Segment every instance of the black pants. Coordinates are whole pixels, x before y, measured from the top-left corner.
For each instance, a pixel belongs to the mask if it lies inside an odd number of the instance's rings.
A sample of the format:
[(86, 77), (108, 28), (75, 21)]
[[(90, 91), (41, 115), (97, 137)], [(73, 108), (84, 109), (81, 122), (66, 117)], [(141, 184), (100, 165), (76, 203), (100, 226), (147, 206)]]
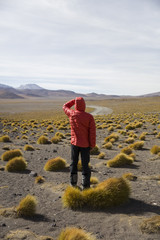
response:
[(76, 185), (77, 183), (76, 174), (77, 176), (77, 166), (79, 158), (79, 154), (81, 154), (82, 172), (82, 185), (85, 187), (90, 187), (90, 181), (91, 171), (88, 165), (89, 165), (90, 159), (90, 147), (84, 148), (85, 147), (80, 147), (73, 145), (71, 145), (71, 162), (70, 167), (71, 179), (71, 183), (72, 185)]

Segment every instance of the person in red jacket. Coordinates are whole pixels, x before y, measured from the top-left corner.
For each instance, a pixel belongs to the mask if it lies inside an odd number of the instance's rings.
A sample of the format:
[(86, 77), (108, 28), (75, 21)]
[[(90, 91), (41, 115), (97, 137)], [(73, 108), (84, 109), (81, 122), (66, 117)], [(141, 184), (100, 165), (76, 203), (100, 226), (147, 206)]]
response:
[[(75, 99), (73, 99), (63, 105), (63, 109), (65, 113), (69, 118), (71, 127), (71, 154), (70, 175), (70, 182), (72, 186), (76, 186), (77, 184), (78, 177), (77, 172), (77, 166), (79, 158), (79, 153), (81, 153), (82, 171), (82, 187), (83, 189), (91, 187), (90, 186), (90, 179), (91, 173), (90, 169), (88, 165), (90, 161), (90, 150), (95, 147), (96, 141), (96, 131), (95, 122), (93, 116), (85, 111), (85, 107), (86, 107), (84, 99), (82, 97), (78, 97)], [(75, 110), (71, 109), (71, 108), (74, 104), (75, 106)]]

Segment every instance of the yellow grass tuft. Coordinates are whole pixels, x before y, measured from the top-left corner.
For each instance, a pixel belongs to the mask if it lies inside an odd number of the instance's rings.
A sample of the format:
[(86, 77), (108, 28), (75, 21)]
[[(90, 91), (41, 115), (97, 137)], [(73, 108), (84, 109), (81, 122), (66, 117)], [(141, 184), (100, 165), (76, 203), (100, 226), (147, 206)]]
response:
[(90, 152), (91, 155), (98, 155), (100, 152), (100, 150), (98, 146), (97, 145), (93, 148), (92, 149)]
[(21, 200), (17, 208), (16, 207), (17, 215), (20, 216), (25, 217), (32, 216), (36, 213), (36, 209), (37, 201), (35, 197), (31, 195), (27, 195), (26, 197)]
[(47, 137), (42, 135), (42, 137), (41, 135), (37, 141), (38, 144), (50, 144), (51, 143), (48, 139)]
[(160, 153), (160, 146), (155, 145), (151, 148), (150, 152), (153, 154), (157, 154)]
[(106, 153), (102, 152), (97, 156), (99, 160), (100, 159), (104, 159), (105, 155), (105, 154)]
[(5, 136), (0, 137), (0, 142), (11, 142), (10, 137), (7, 135), (3, 135)]
[(96, 239), (92, 234), (87, 232), (82, 229), (80, 229), (73, 227), (69, 227), (71, 228), (67, 228), (62, 231), (59, 236), (58, 240), (96, 240)]
[(154, 216), (150, 218), (143, 220), (143, 221), (140, 226), (141, 231), (144, 233), (160, 233), (160, 215), (156, 215), (158, 216)]
[(124, 178), (130, 181), (135, 181), (137, 178), (134, 174), (130, 173), (125, 173), (121, 176)]
[(51, 142), (55, 144), (59, 143), (61, 141), (61, 137), (57, 136), (53, 136), (55, 137), (52, 137)]
[(127, 154), (128, 155), (132, 154), (132, 149), (128, 146), (124, 148), (120, 151), (123, 153)]
[(13, 158), (16, 157), (22, 156), (23, 155), (20, 149), (16, 149), (12, 150), (9, 150), (5, 152), (1, 155), (1, 159), (4, 161), (8, 161)]
[(103, 145), (104, 148), (109, 150), (112, 149), (113, 146), (111, 142), (109, 142)]
[(33, 146), (32, 145), (28, 145), (28, 144), (24, 146), (24, 150), (27, 151), (34, 151), (35, 150)]
[(85, 202), (85, 200), (83, 196), (83, 193), (77, 188), (75, 188), (70, 186), (68, 187), (67, 187), (64, 194), (62, 198), (64, 208), (65, 207), (67, 207), (73, 209), (78, 209), (84, 206)]
[(44, 167), (44, 170), (47, 171), (55, 171), (64, 169), (66, 166), (66, 160), (64, 160), (64, 159), (60, 157), (56, 157), (56, 158), (51, 159), (47, 161)]
[(43, 183), (45, 181), (44, 177), (40, 176), (38, 176), (35, 178), (35, 182), (36, 184), (39, 183)]
[(5, 170), (9, 172), (16, 172), (23, 171), (25, 170), (27, 166), (27, 162), (25, 160), (22, 156), (13, 158), (9, 161), (8, 161), (5, 167)]
[(107, 166), (110, 167), (119, 167), (132, 164), (133, 162), (133, 158), (129, 156), (128, 155), (123, 153), (120, 153), (117, 155), (112, 159), (107, 162)]
[(90, 184), (98, 184), (98, 182), (99, 182), (97, 177), (91, 177), (90, 180)]
[(88, 207), (94, 209), (103, 209), (123, 204), (124, 203), (128, 200), (130, 193), (130, 186), (128, 182), (123, 178), (110, 178), (100, 183), (94, 188), (90, 188), (85, 190), (81, 192), (78, 188), (68, 187), (65, 191), (62, 199), (63, 201), (63, 205), (72, 209), (79, 209), (84, 207)]
[(138, 141), (130, 145), (130, 147), (136, 150), (141, 150), (142, 149), (144, 145), (144, 141)]

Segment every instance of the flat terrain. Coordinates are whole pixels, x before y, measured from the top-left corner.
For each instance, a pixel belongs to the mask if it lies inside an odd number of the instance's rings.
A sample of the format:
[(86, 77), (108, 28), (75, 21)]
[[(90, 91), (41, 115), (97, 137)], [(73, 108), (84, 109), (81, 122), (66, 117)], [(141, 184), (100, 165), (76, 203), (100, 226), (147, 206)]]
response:
[[(94, 234), (97, 239), (108, 240), (135, 240), (139, 239), (144, 240), (156, 240), (160, 239), (160, 234), (149, 234), (141, 232), (140, 225), (144, 219), (160, 214), (160, 156), (157, 154), (151, 154), (150, 149), (155, 145), (160, 146), (160, 140), (157, 136), (160, 131), (160, 111), (157, 104), (155, 109), (151, 104), (154, 100), (150, 102), (150, 109), (148, 99), (146, 103), (135, 102), (133, 111), (132, 112), (127, 101), (123, 109), (123, 103), (119, 109), (120, 113), (116, 110), (116, 106), (115, 102), (110, 105), (100, 102), (99, 104), (115, 110), (112, 115), (102, 116), (95, 116), (95, 120), (97, 125), (97, 144), (101, 152), (105, 153), (104, 159), (98, 159), (96, 155), (91, 155), (92, 176), (97, 177), (100, 182), (112, 177), (120, 177), (125, 173), (131, 173), (138, 178), (134, 181), (130, 181), (131, 189), (131, 195), (128, 202), (122, 206), (103, 210), (99, 210), (83, 209), (75, 211), (63, 207), (62, 198), (65, 190), (69, 183), (70, 143), (70, 136), (65, 134), (70, 132), (69, 125), (67, 122), (65, 130), (59, 129), (59, 126), (64, 124), (67, 119), (63, 114), (61, 109), (63, 102), (40, 101), (34, 102), (30, 101), (16, 102), (0, 102), (2, 117), (0, 127), (0, 136), (8, 135), (12, 141), (7, 143), (0, 142), (0, 157), (6, 150), (3, 148), (14, 149), (20, 149), (28, 164), (26, 172), (18, 173), (12, 173), (2, 170), (6, 163), (0, 159), (1, 172), (0, 170), (0, 209), (17, 206), (22, 198), (29, 194), (36, 196), (38, 202), (36, 215), (29, 219), (0, 216), (0, 239), (5, 239), (5, 237), (10, 231), (19, 229), (31, 231), (38, 235), (46, 235), (56, 239), (63, 228), (70, 226), (78, 227)], [(123, 147), (130, 146), (126, 142), (130, 134), (136, 134), (135, 142), (139, 141), (139, 137), (143, 132), (147, 132), (142, 150), (133, 150), (136, 157), (133, 165), (116, 168), (107, 167), (106, 163), (120, 152)], [(67, 161), (68, 167), (62, 171), (54, 172), (48, 172), (44, 170), (44, 165), (48, 160), (58, 156), (63, 158)], [(65, 137), (57, 144), (37, 144), (38, 136), (45, 135), (50, 139), (54, 136), (56, 132), (61, 132)], [(103, 148), (104, 139), (113, 132), (119, 135), (118, 141), (114, 142), (111, 150)], [(130, 130), (126, 130), (126, 126), (130, 123), (140, 122), (143, 123), (141, 127)], [(44, 177), (45, 182), (41, 184), (35, 184), (35, 177), (32, 172)], [(27, 144), (34, 146), (34, 151), (25, 151), (23, 147)], [(54, 132), (46, 131), (48, 124), (53, 126)], [(36, 119), (36, 115), (38, 120), (34, 120), (34, 126), (28, 124), (31, 119)], [(88, 102), (88, 106), (98, 105), (98, 102)], [(79, 175), (78, 185), (81, 186), (81, 171)], [(119, 133), (123, 129), (127, 134)], [(135, 112), (136, 105), (140, 108)], [(112, 132), (108, 127), (113, 127)], [(138, 105), (145, 106), (143, 109)], [(121, 124), (121, 128), (116, 127)], [(126, 112), (127, 106), (129, 110)]]

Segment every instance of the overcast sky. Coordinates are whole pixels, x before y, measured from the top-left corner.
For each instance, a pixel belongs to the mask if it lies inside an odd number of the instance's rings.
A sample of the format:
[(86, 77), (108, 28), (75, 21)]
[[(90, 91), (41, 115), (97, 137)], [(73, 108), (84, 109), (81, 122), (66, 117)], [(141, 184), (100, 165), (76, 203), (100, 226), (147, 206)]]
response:
[(160, 91), (160, 0), (53, 0), (0, 0), (0, 83), (16, 87), (22, 84), (33, 83), (48, 89), (65, 89), (83, 93), (96, 92), (98, 93), (126, 95), (136, 95)]

